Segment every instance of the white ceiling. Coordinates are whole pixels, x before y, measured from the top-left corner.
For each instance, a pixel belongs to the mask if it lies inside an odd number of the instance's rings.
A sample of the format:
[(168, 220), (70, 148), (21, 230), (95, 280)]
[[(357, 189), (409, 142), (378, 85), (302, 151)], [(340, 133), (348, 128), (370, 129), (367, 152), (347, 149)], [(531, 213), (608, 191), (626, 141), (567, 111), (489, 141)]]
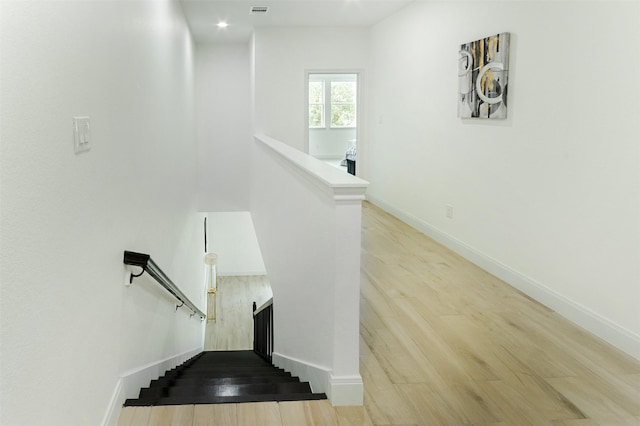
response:
[[(368, 27), (380, 21), (411, 2), (412, 0), (257, 0), (250, 1), (239, 0), (181, 0), (182, 5), (194, 38), (197, 43), (217, 43), (248, 42), (255, 27), (311, 27), (315, 26), (332, 27)], [(250, 14), (251, 6), (269, 6), (269, 11), (265, 14)], [(226, 21), (229, 27), (222, 29), (215, 25), (220, 21)]]

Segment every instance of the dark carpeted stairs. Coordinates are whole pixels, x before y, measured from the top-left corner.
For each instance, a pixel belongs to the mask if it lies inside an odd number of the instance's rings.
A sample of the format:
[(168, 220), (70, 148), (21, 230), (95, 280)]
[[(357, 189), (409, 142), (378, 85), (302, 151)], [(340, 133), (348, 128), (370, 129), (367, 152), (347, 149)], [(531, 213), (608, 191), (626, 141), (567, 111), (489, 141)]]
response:
[(124, 406), (184, 405), (274, 401), (289, 401), (327, 399), (325, 393), (312, 393), (309, 383), (300, 381), (283, 370), (273, 366), (252, 351), (214, 351), (202, 353), (173, 369), (166, 372), (164, 376), (152, 381), (149, 387), (141, 389), (138, 399), (127, 399)]

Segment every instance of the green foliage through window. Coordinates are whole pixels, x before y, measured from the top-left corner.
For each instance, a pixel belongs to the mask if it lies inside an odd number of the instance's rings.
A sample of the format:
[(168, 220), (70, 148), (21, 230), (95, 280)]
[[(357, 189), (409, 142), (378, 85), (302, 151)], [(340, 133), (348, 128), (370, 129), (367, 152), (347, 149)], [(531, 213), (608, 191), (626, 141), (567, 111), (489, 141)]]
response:
[(330, 120), (329, 124), (331, 128), (343, 128), (356, 127), (357, 123), (357, 113), (356, 109), (357, 95), (357, 81), (334, 81), (326, 80), (326, 86), (324, 81), (309, 81), (309, 128), (322, 128), (326, 127), (325, 118), (325, 114), (329, 116)]
[(331, 127), (356, 127), (356, 81), (331, 81)]
[(312, 128), (324, 127), (324, 82), (320, 81), (309, 81), (309, 127)]

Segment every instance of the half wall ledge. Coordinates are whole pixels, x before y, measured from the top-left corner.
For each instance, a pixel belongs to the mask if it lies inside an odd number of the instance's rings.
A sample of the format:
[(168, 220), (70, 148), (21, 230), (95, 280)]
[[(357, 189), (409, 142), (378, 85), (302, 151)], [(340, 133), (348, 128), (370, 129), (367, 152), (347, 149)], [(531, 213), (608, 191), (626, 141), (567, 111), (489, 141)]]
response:
[(358, 177), (344, 172), (333, 167), (320, 160), (313, 157), (271, 137), (261, 134), (256, 134), (254, 137), (256, 141), (271, 149), (271, 150), (279, 155), (289, 163), (301, 171), (304, 176), (312, 182), (330, 191), (336, 201), (350, 201), (365, 200), (365, 193), (368, 186), (369, 182)]

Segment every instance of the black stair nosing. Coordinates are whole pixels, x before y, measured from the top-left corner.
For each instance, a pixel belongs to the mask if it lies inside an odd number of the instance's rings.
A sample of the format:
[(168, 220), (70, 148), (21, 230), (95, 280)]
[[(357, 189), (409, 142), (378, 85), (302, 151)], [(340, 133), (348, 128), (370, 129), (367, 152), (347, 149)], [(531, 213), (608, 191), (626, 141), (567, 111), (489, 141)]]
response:
[(283, 369), (282, 369), (271, 366), (272, 367), (251, 367), (247, 368), (243, 367), (225, 368), (213, 368), (191, 369), (187, 369), (178, 373), (179, 375), (188, 374), (194, 374), (217, 373), (255, 373), (257, 374), (266, 372), (267, 373), (275, 372), (280, 373), (288, 373)]
[(259, 374), (248, 372), (221, 372), (193, 373), (184, 374), (178, 377), (183, 378), (212, 378), (235, 377), (243, 377), (262, 376), (285, 377), (291, 376), (291, 373), (273, 371), (275, 372), (264, 372)]
[(215, 385), (238, 384), (267, 383), (299, 382), (299, 378), (290, 375), (282, 376), (258, 376), (210, 378), (190, 377), (176, 379), (171, 384), (171, 386), (191, 385)]
[(266, 362), (263, 358), (253, 353), (245, 355), (241, 355), (221, 353), (212, 353), (210, 354), (205, 354), (196, 361), (201, 362), (213, 362), (218, 363), (227, 362), (231, 363), (248, 362)]
[(147, 388), (164, 387), (198, 384), (202, 385), (231, 384), (269, 383), (270, 382), (296, 382), (300, 381), (298, 376), (284, 375), (257, 375), (245, 376), (223, 377), (181, 377), (170, 379), (160, 379), (152, 380)]
[(254, 371), (240, 370), (216, 370), (214, 371), (188, 371), (176, 376), (171, 377), (170, 379), (201, 377), (231, 377), (254, 376), (291, 376), (291, 374), (287, 372), (278, 370), (258, 370)]
[(253, 363), (224, 364), (212, 363), (199, 363), (201, 364), (192, 365), (181, 370), (190, 370), (213, 369), (240, 369), (244, 368), (255, 369), (265, 368), (269, 369), (278, 368), (271, 364), (265, 363), (261, 364)]
[(233, 396), (242, 396), (268, 394), (293, 394), (312, 393), (310, 386), (307, 382), (284, 382), (282, 383), (269, 383), (230, 385), (196, 386), (174, 386), (166, 388), (146, 388), (141, 390), (139, 394), (139, 399), (144, 399), (166, 397), (189, 398), (201, 398)]
[(186, 368), (210, 368), (214, 367), (225, 368), (231, 368), (254, 367), (273, 367), (273, 365), (266, 362), (239, 362), (235, 363), (227, 362), (199, 362), (190, 365)]
[(316, 400), (327, 399), (326, 394), (300, 393), (290, 393), (288, 394), (269, 394), (247, 395), (223, 397), (210, 397), (190, 398), (168, 397), (157, 400), (156, 405), (181, 405), (190, 401), (189, 404), (217, 404), (232, 403), (255, 402), (278, 401), (295, 401)]
[(198, 363), (200, 364), (191, 365), (185, 369), (193, 370), (208, 369), (233, 369), (240, 368), (238, 369), (246, 368), (250, 369), (271, 368), (277, 368), (270, 364), (266, 363), (240, 363), (236, 364), (226, 363)]
[(219, 362), (223, 362), (227, 361), (234, 362), (259, 361), (264, 360), (252, 350), (244, 350), (242, 351), (204, 351), (188, 361), (194, 360), (207, 362), (212, 361)]
[(289, 392), (294, 388), (301, 392), (312, 392), (308, 382), (300, 382), (298, 378), (289, 378), (285, 377), (273, 379), (268, 377), (258, 379), (251, 377), (238, 380), (220, 379), (213, 380), (177, 382), (172, 384), (151, 386), (141, 389), (139, 393), (139, 398), (143, 398), (149, 396), (160, 396), (172, 394), (179, 392), (197, 395), (198, 393), (205, 394), (219, 393), (225, 391), (229, 392), (234, 388), (236, 392), (243, 393), (250, 393), (254, 394), (258, 392), (264, 393)]
[(256, 353), (251, 349), (247, 349), (243, 350), (218, 350), (204, 351), (200, 353), (204, 356), (211, 357), (222, 357), (226, 356), (241, 357), (243, 356), (248, 357), (255, 357)]
[(224, 369), (241, 369), (245, 368), (249, 369), (272, 368), (277, 368), (270, 364), (266, 363), (261, 364), (253, 363), (240, 363), (236, 364), (224, 363), (202, 363), (200, 364), (192, 365), (182, 370), (191, 370)]
[(191, 395), (196, 396), (200, 395), (219, 396), (225, 396), (267, 394), (290, 393), (312, 393), (308, 382), (281, 382), (279, 383), (258, 383), (233, 385), (215, 385), (205, 386), (191, 385), (173, 386), (167, 389), (167, 396)]
[(206, 372), (228, 371), (232, 372), (239, 371), (249, 371), (253, 372), (268, 371), (278, 371), (283, 372), (286, 370), (272, 366), (219, 366), (216, 367), (189, 368), (181, 371), (181, 373)]
[(255, 374), (277, 372), (282, 373), (286, 373), (286, 371), (272, 367), (237, 367), (233, 368), (215, 367), (210, 368), (192, 369), (183, 370), (179, 375), (186, 375), (203, 374), (232, 373), (248, 373)]
[(265, 362), (263, 358), (256, 354), (249, 356), (227, 355), (218, 353), (208, 354), (206, 353), (196, 359), (195, 361), (200, 362)]
[(170, 397), (143, 399), (130, 399), (126, 400), (124, 406), (148, 406), (171, 405), (225, 404), (230, 403), (260, 402), (275, 401), (294, 401), (323, 400), (328, 399), (325, 393), (304, 393), (302, 394), (269, 394), (223, 397), (210, 397), (188, 398)]
[(296, 388), (311, 392), (311, 389), (308, 382), (302, 382), (297, 378), (293, 378), (281, 377), (274, 381), (273, 378), (267, 377), (260, 378), (248, 377), (230, 380), (228, 379), (202, 380), (178, 382), (166, 385), (161, 385), (151, 386), (140, 389), (139, 397), (141, 398), (146, 395), (164, 395), (177, 392), (193, 393), (202, 392), (203, 394), (210, 393), (216, 389), (230, 389), (234, 388), (241, 392), (251, 392), (255, 393), (255, 389), (262, 389), (264, 393), (271, 393), (263, 389), (276, 389)]

